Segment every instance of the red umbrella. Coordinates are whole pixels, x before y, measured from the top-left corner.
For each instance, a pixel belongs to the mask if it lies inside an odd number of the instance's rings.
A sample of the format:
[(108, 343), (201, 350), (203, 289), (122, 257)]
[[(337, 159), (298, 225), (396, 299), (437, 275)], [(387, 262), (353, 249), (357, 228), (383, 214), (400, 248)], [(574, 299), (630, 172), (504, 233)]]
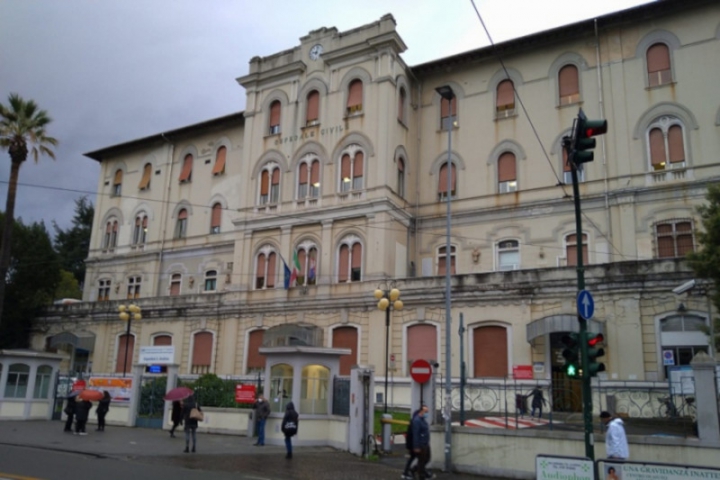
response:
[(86, 389), (82, 391), (77, 395), (77, 399), (92, 401), (100, 401), (104, 396), (103, 391)]
[(194, 391), (187, 387), (178, 387), (171, 390), (164, 396), (164, 400), (169, 401), (176, 401), (185, 399), (193, 395)]

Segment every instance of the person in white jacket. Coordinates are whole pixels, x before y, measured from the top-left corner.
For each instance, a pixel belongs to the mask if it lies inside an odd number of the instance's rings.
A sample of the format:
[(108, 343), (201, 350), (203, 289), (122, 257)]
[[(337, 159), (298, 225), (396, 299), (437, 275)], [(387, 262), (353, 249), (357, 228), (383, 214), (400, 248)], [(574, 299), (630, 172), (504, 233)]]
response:
[(627, 460), (629, 457), (629, 448), (623, 422), (620, 418), (613, 418), (609, 412), (603, 411), (600, 415), (600, 419), (607, 428), (605, 439), (607, 458)]

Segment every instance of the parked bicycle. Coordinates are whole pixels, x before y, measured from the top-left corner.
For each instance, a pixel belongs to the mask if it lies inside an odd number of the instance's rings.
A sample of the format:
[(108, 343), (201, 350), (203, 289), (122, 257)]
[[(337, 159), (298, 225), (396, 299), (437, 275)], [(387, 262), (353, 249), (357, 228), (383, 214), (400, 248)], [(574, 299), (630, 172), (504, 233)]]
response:
[(659, 397), (658, 400), (661, 404), (658, 411), (659, 417), (675, 419), (689, 416), (695, 419), (696, 413), (696, 409), (694, 404), (695, 398), (690, 396), (686, 397), (683, 397), (683, 401), (679, 408), (675, 405), (672, 395), (665, 397)]

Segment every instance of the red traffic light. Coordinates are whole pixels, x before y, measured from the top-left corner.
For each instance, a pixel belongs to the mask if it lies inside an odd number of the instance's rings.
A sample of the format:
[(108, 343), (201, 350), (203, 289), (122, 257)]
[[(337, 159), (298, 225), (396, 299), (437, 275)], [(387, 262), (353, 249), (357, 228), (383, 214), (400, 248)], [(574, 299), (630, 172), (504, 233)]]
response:
[(588, 341), (588, 345), (592, 347), (595, 347), (598, 343), (602, 343), (604, 341), (604, 337), (603, 334), (598, 334), (592, 338), (591, 337)]
[(607, 133), (607, 120), (589, 120), (585, 122), (585, 137), (591, 137)]

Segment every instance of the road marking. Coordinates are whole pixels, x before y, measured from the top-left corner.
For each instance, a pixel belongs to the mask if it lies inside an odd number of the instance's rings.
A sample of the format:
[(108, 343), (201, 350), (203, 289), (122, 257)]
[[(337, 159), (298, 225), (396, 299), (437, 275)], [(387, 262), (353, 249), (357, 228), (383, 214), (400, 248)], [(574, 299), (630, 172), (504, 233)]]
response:
[(15, 475), (6, 473), (0, 473), (0, 480), (42, 480), (35, 477), (31, 477)]
[[(516, 419), (511, 417), (506, 420), (505, 417), (483, 417), (476, 419), (469, 419), (465, 421), (465, 426), (487, 428), (498, 428), (517, 429), (528, 428), (547, 425), (550, 421), (542, 419), (528, 419), (522, 418)], [(460, 422), (453, 422), (453, 425), (460, 426)], [(555, 423), (560, 423), (556, 421)]]

